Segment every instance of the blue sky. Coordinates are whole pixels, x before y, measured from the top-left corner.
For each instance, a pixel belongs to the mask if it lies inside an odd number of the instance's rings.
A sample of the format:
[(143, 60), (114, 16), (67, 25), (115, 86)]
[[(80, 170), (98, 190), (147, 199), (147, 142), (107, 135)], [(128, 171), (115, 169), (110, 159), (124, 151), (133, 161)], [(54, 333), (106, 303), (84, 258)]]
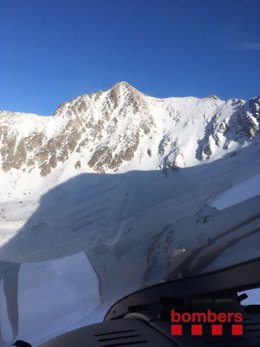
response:
[(60, 103), (86, 93), (107, 89), (116, 82), (125, 80), (147, 94), (158, 97), (177, 96), (194, 96), (203, 97), (213, 93), (224, 99), (235, 97), (247, 99), (260, 94), (260, 26), (259, 22), (260, 0), (62, 0), (0, 0), (0, 108), (14, 111), (33, 112), (45, 115), (53, 113)]

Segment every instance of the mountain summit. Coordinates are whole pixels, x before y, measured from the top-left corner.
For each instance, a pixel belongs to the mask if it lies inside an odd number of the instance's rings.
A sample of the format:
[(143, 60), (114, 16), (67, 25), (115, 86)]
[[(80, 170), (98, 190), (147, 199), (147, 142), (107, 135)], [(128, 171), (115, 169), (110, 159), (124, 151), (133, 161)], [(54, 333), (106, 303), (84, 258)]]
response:
[(81, 172), (92, 171), (99, 173), (125, 171), (133, 169), (155, 169), (179, 168), (196, 165), (202, 162), (218, 158), (249, 143), (259, 133), (260, 105), (260, 98), (254, 98), (247, 102), (237, 99), (223, 101), (216, 97), (211, 97), (200, 99), (192, 97), (159, 99), (144, 95), (126, 82), (119, 82), (107, 91), (84, 95), (63, 104), (55, 111), (53, 116), (45, 117), (30, 114), (14, 113), (4, 111), (0, 112), (0, 144), (1, 170), (6, 173), (16, 170), (27, 173), (34, 171), (42, 176), (47, 176), (58, 168), (68, 169)]

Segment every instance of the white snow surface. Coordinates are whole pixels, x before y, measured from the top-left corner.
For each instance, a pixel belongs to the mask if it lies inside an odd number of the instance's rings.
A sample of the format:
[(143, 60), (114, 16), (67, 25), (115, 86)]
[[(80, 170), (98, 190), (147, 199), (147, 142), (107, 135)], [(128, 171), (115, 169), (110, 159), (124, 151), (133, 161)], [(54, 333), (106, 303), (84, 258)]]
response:
[(243, 201), (247, 200), (253, 197), (260, 195), (260, 174), (258, 174), (243, 182), (235, 186), (228, 190), (214, 201), (210, 204), (215, 207), (219, 210), (221, 210), (239, 203)]

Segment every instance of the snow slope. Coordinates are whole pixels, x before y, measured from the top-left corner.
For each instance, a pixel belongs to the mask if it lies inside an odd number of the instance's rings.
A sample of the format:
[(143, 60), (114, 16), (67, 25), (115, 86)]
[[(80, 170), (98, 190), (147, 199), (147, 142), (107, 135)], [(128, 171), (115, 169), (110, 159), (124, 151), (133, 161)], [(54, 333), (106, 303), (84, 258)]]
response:
[(221, 210), (249, 199), (256, 196), (260, 195), (260, 174), (258, 174), (241, 183), (227, 191), (223, 194), (216, 200), (212, 203), (212, 206), (216, 207), (217, 209)]

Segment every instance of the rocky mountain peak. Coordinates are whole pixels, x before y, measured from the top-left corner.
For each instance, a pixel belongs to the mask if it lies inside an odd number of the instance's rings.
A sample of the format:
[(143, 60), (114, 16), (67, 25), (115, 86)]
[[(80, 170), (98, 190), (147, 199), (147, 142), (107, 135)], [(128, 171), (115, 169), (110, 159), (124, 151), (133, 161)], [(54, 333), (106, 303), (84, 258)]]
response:
[(53, 116), (45, 117), (29, 116), (25, 114), (16, 114), (9, 112), (0, 112), (0, 150), (1, 168), (5, 173), (14, 170), (21, 170), (25, 172), (38, 171), (43, 177), (55, 171), (57, 167), (64, 165), (84, 172), (90, 170), (101, 173), (132, 169), (176, 169), (190, 165), (196, 165), (203, 161), (215, 158), (248, 144), (259, 133), (260, 113), (260, 98), (254, 98), (246, 102), (237, 99), (226, 101), (214, 98), (201, 99), (193, 98), (178, 98), (158, 99), (150, 98), (143, 94), (126, 82), (121, 82), (114, 85), (107, 91), (84, 95), (63, 104), (56, 110)]
[(132, 106), (134, 109), (134, 113), (138, 112), (139, 107), (144, 107), (144, 101), (143, 94), (126, 82), (120, 82), (116, 84), (112, 86), (112, 87), (108, 92), (107, 99), (108, 97), (108, 102), (113, 104), (113, 107), (117, 108), (119, 106), (122, 108)]
[(123, 91), (132, 92), (135, 90), (136, 91), (138, 90), (136, 89), (132, 86), (126, 81), (120, 81), (122, 82), (118, 82), (111, 87), (111, 89), (115, 89), (119, 91)]

